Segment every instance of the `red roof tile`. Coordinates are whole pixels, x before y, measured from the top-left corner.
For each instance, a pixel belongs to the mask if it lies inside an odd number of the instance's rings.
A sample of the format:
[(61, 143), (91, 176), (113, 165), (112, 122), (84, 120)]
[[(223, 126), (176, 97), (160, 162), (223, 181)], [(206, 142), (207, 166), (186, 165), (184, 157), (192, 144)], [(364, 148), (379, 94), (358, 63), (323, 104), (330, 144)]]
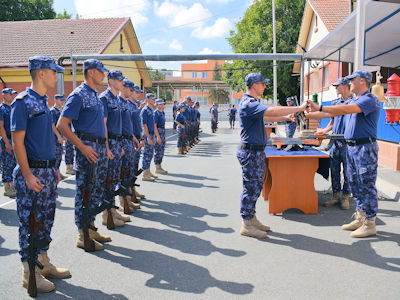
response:
[(47, 55), (57, 59), (61, 56), (69, 56), (71, 50), (76, 54), (99, 54), (111, 40), (125, 25), (129, 20), (129, 18), (109, 18), (105, 19), (64, 19), (6, 22), (0, 22), (0, 67), (9, 66), (27, 66), (29, 57), (35, 55)]
[(313, 9), (317, 14), (327, 28), (329, 32), (336, 28), (350, 13), (350, 0), (308, 0), (308, 1)]

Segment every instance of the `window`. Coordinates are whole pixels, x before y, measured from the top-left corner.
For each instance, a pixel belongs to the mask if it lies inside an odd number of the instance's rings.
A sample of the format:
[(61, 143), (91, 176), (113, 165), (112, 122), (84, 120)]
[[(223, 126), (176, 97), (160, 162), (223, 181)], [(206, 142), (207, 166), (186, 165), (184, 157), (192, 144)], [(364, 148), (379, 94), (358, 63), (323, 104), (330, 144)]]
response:
[(197, 72), (192, 72), (192, 77), (193, 79), (197, 79)]
[(202, 78), (205, 79), (208, 77), (208, 73), (206, 72), (202, 72)]
[(329, 66), (325, 66), (324, 69), (324, 88), (328, 88), (329, 86)]

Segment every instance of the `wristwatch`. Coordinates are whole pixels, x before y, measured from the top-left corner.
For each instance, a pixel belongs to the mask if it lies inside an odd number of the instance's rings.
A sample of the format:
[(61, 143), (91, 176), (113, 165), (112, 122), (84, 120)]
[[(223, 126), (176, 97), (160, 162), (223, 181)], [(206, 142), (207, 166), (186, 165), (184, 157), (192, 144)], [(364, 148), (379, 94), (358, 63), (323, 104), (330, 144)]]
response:
[(322, 112), (323, 111), (322, 108), (323, 110), (323, 105), (321, 103), (319, 111)]

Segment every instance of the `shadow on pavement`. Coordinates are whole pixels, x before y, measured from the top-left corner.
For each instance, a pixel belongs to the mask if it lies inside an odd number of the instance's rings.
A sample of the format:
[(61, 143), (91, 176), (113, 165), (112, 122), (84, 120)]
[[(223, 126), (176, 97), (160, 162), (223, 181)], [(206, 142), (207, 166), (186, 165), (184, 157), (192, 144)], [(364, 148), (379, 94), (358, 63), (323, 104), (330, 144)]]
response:
[(173, 215), (165, 213), (157, 212), (148, 212), (143, 210), (135, 212), (135, 217), (143, 219), (147, 221), (151, 221), (159, 223), (174, 229), (189, 232), (195, 232), (200, 233), (209, 230), (218, 232), (223, 233), (231, 233), (235, 231), (231, 228), (213, 227), (209, 226), (206, 222), (196, 219), (190, 216), (178, 215)]
[(175, 185), (192, 188), (213, 188), (217, 189), (221, 187), (218, 186), (210, 185), (205, 185), (201, 183), (191, 182), (185, 181), (171, 180), (158, 178), (156, 181), (158, 183), (171, 185)]
[(18, 251), (14, 249), (2, 248), (1, 245), (4, 243), (5, 239), (1, 236), (0, 235), (0, 256), (7, 256), (18, 252)]
[[(107, 294), (99, 290), (89, 289), (82, 286), (77, 286), (70, 284), (65, 280), (56, 280), (52, 279), (56, 286), (56, 290), (53, 292), (44, 294), (40, 294), (40, 299), (101, 299), (122, 300), (126, 300), (130, 299), (120, 294)], [(84, 285), (84, 283), (81, 284)]]
[(373, 267), (391, 271), (400, 272), (400, 258), (381, 257), (372, 246), (373, 242), (390, 241), (400, 243), (400, 234), (383, 232), (378, 232), (378, 235), (370, 238), (357, 240), (351, 245), (338, 243), (311, 237), (299, 234), (285, 234), (277, 232), (273, 232), (269, 233), (270, 238), (264, 242), (290, 247), (301, 250), (332, 256), (339, 257)]
[(6, 209), (0, 208), (0, 223), (5, 225), (8, 226), (18, 226), (19, 224), (17, 212), (15, 207), (11, 208), (13, 209)]
[(189, 174), (183, 174), (173, 173), (169, 173), (164, 176), (178, 177), (181, 178), (196, 180), (207, 180), (214, 181), (218, 181), (220, 180), (216, 178), (212, 178), (205, 176), (201, 176)]
[(190, 254), (202, 256), (208, 256), (214, 252), (218, 252), (224, 255), (234, 257), (239, 257), (244, 256), (247, 252), (230, 249), (215, 247), (210, 241), (201, 239), (195, 236), (188, 235), (170, 230), (164, 230), (153, 228), (145, 228), (129, 226), (125, 226), (120, 231), (120, 232), (139, 239), (149, 241), (173, 249)]
[[(202, 294), (209, 288), (216, 287), (231, 294), (242, 295), (250, 294), (254, 288), (253, 284), (245, 283), (239, 283), (228, 281), (221, 281), (211, 276), (208, 269), (184, 260), (180, 260), (176, 258), (152, 251), (134, 250), (112, 245), (108, 245), (107, 250), (99, 254), (99, 257), (117, 263), (126, 268), (143, 272), (154, 276), (145, 283), (146, 287), (196, 294)], [(112, 255), (109, 251), (117, 252), (119, 255)]]

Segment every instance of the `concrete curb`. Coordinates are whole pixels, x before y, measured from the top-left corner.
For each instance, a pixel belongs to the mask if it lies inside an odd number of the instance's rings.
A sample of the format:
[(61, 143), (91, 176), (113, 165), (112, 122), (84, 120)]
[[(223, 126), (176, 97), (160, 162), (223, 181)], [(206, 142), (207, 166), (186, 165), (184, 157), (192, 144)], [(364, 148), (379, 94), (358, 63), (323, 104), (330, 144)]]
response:
[(400, 187), (393, 184), (383, 179), (378, 177), (376, 183), (376, 185), (378, 192), (382, 194), (388, 198), (398, 202), (400, 201)]

